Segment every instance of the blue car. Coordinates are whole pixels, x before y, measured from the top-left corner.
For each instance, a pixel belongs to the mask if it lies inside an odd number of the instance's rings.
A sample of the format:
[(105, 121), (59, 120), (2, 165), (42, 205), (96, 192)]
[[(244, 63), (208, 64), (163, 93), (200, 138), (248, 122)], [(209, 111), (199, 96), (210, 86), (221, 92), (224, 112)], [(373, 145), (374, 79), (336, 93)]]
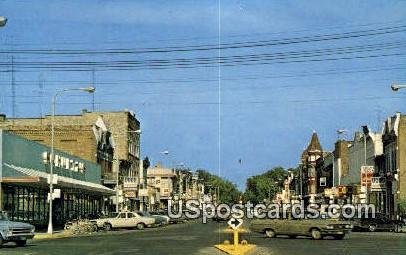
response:
[(28, 239), (32, 239), (34, 236), (35, 227), (30, 224), (19, 222), (10, 221), (7, 216), (6, 212), (0, 212), (0, 248), (4, 243), (11, 242), (15, 242), (19, 246), (25, 246)]

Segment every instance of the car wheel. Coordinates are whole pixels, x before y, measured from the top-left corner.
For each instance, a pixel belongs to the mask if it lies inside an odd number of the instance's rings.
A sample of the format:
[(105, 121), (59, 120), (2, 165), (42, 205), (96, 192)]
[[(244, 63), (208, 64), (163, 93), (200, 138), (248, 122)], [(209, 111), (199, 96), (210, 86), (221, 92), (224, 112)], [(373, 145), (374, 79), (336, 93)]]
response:
[(368, 230), (371, 232), (375, 232), (377, 227), (375, 224), (371, 224), (368, 226)]
[(16, 245), (20, 247), (26, 246), (27, 242), (26, 240), (18, 240), (17, 242), (16, 240)]
[(346, 234), (341, 234), (339, 235), (335, 235), (334, 238), (340, 240), (344, 239), (345, 235)]
[(402, 226), (400, 224), (396, 224), (394, 227), (394, 232), (398, 233), (402, 232)]
[(314, 240), (318, 240), (322, 239), (322, 237), (321, 233), (319, 229), (312, 229), (311, 232), (311, 236)]
[(98, 232), (99, 230), (98, 226), (96, 225), (98, 224), (92, 224), (91, 228), (91, 232)]
[(136, 227), (138, 230), (142, 230), (146, 227), (145, 226), (143, 223), (138, 223), (136, 226)]
[(271, 229), (266, 229), (265, 232), (266, 236), (270, 238), (274, 238), (276, 235), (275, 231)]
[(104, 229), (107, 231), (111, 231), (112, 229), (112, 225), (109, 223), (104, 223)]

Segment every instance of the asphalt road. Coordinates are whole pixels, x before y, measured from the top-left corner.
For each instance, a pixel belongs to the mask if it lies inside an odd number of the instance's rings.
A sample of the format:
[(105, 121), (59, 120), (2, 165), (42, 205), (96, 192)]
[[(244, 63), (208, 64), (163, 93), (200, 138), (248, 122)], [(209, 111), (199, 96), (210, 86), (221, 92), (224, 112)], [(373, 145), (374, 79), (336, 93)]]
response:
[[(226, 227), (225, 223), (218, 224), (214, 223), (205, 224), (197, 223), (185, 223), (187, 224), (172, 225), (161, 228), (146, 229), (142, 231), (132, 230), (115, 231), (106, 233), (100, 233), (93, 236), (79, 237), (52, 240), (32, 241), (25, 247), (16, 247), (12, 244), (8, 244), (0, 250), (0, 254), (51, 255), (75, 254), (86, 255), (143, 254), (223, 254), (212, 246), (223, 241), (229, 236), (218, 232)], [(390, 233), (378, 232), (376, 233), (352, 233), (345, 240), (312, 240), (308, 238), (291, 239), (282, 237), (271, 239), (266, 238), (261, 235), (254, 233), (245, 234), (243, 238), (258, 246), (251, 254), (295, 255), (322, 254), (338, 254), (342, 255), (347, 254), (367, 255), (382, 254), (406, 254), (406, 233)]]

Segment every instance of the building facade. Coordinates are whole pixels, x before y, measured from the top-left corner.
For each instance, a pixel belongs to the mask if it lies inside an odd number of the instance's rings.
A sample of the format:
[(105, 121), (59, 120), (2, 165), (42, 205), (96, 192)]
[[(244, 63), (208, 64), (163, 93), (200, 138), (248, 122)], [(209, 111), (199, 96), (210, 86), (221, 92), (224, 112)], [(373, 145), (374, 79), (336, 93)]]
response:
[[(0, 129), (0, 209), (8, 212), (9, 217), (13, 220), (28, 222), (43, 228), (48, 222), (48, 214), (49, 208), (48, 203), (50, 162), (44, 161), (44, 155), (50, 155), (50, 147), (10, 133)], [(54, 173), (56, 177), (54, 181), (54, 193), (57, 197), (53, 203), (53, 221), (55, 225), (63, 225), (66, 221), (80, 217), (84, 218), (93, 215), (97, 215), (108, 210), (108, 198), (115, 192), (101, 184), (101, 168), (98, 164), (61, 151), (55, 150)]]
[(406, 200), (406, 116), (399, 113), (394, 114), (396, 115), (390, 117), (385, 121), (382, 134), (383, 150), (385, 166), (385, 174), (387, 199), (386, 202), (387, 213), (393, 218), (406, 214), (405, 208)]
[(316, 132), (314, 131), (311, 138), (310, 142), (306, 149), (302, 152), (301, 161), (301, 191), (304, 201), (309, 202), (315, 202), (317, 195), (317, 173), (316, 168), (317, 160), (323, 157), (323, 151)]
[(157, 166), (152, 167), (147, 170), (147, 183), (149, 191), (149, 208), (152, 210), (166, 209), (168, 204), (168, 200), (173, 199), (176, 174), (174, 169), (165, 168), (160, 165), (155, 165)]
[[(110, 188), (117, 189), (118, 196), (113, 196), (112, 198), (118, 210), (125, 209), (138, 209), (140, 203), (140, 199), (138, 193), (142, 178), (142, 161), (140, 155), (140, 123), (131, 111), (125, 110), (116, 112), (93, 112), (83, 111), (78, 115), (56, 115), (54, 120), (55, 126), (55, 137), (54, 144), (56, 148), (87, 160), (100, 164), (102, 169), (101, 175), (104, 185)], [(51, 116), (46, 116), (42, 118), (14, 118), (8, 119), (3, 114), (0, 118), (0, 128), (5, 129), (34, 141), (47, 145), (51, 144), (50, 136), (51, 124)]]

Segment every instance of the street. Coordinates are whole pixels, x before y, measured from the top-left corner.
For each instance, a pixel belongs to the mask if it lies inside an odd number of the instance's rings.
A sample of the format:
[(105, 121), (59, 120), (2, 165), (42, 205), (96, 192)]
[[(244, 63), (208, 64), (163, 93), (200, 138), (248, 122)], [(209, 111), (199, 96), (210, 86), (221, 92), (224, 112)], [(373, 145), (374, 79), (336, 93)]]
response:
[[(226, 227), (226, 223), (212, 223), (204, 224), (192, 222), (184, 224), (170, 225), (163, 228), (157, 228), (147, 229), (143, 231), (129, 230), (98, 233), (94, 236), (70, 238), (29, 242), (27, 247), (16, 247), (12, 244), (7, 244), (0, 250), (0, 254), (15, 255), (19, 254), (46, 255), (59, 254), (103, 255), (124, 254), (224, 254), (213, 248), (214, 244), (221, 242), (226, 238), (225, 234), (219, 234), (219, 230)], [(257, 233), (246, 234), (243, 238), (258, 246), (251, 254), (297, 255), (314, 254), (355, 254), (359, 255), (366, 254), (370, 255), (377, 254), (406, 254), (406, 233), (393, 233), (377, 232), (375, 233), (352, 233), (344, 240), (312, 240), (308, 238), (291, 239), (283, 237), (278, 237), (274, 239), (268, 239)]]

